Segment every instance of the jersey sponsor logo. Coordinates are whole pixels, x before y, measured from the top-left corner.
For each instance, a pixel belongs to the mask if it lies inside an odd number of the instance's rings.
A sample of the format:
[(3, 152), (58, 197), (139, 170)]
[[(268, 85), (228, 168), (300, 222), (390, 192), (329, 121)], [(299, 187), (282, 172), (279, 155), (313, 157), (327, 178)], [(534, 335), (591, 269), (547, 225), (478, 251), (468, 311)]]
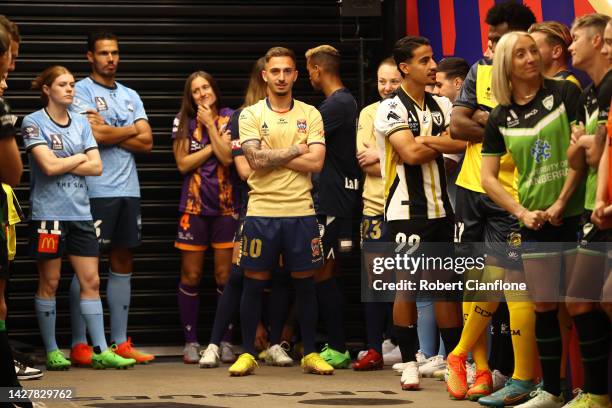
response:
[(51, 234), (39, 234), (38, 247), (38, 252), (43, 253), (50, 253), (52, 254), (57, 253), (59, 244), (59, 235)]
[(6, 115), (1, 117), (0, 120), (0, 124), (1, 122), (2, 126), (6, 126), (9, 125), (14, 126), (17, 120), (17, 117), (11, 114), (6, 114)]
[(32, 126), (28, 126), (23, 129), (23, 135), (24, 139), (34, 138), (39, 136), (39, 129), (37, 126), (31, 125)]
[(231, 141), (231, 149), (234, 151), (240, 150), (241, 148), (241, 143), (239, 139), (235, 139)]
[(126, 109), (131, 112), (134, 112), (134, 106), (132, 102), (128, 100), (125, 100)]
[(387, 116), (387, 120), (388, 120), (392, 119), (397, 121), (401, 121), (401, 119), (399, 115), (395, 112), (390, 110)]
[(106, 101), (105, 101), (104, 97), (95, 96), (94, 98), (95, 100), (96, 106), (98, 111), (104, 111), (108, 110), (108, 106)]
[(277, 124), (280, 125), (284, 125), (288, 124), (287, 120), (286, 119), (281, 117), (281, 118), (278, 119)]
[(553, 107), (554, 103), (554, 97), (553, 95), (549, 95), (542, 100), (542, 104), (544, 107), (545, 108), (550, 111)]
[(531, 149), (531, 156), (535, 159), (537, 163), (541, 163), (551, 157), (551, 152), (550, 154), (551, 147), (549, 142), (545, 140), (537, 139)]
[(359, 179), (355, 178), (356, 179), (351, 179), (347, 177), (345, 177), (345, 189), (354, 190), (358, 190), (359, 188)]
[(534, 108), (534, 109), (524, 115), (524, 119), (527, 119), (535, 115), (539, 112), (538, 109)]
[(519, 120), (518, 117), (515, 112), (511, 109), (509, 111), (510, 115), (508, 116), (507, 117), (507, 123), (508, 127), (513, 127), (518, 125), (519, 124)]
[(174, 133), (178, 132), (179, 120), (179, 118), (174, 118), (172, 128), (172, 133)]
[(264, 136), (268, 136), (269, 134), (269, 128), (265, 121), (261, 127), (261, 134)]
[(58, 134), (52, 134), (50, 135), (51, 141), (51, 146), (52, 150), (63, 150), (64, 148), (62, 139), (62, 135)]
[(190, 147), (190, 151), (194, 152), (197, 151), (202, 150), (203, 146), (202, 144), (197, 141), (193, 140), (191, 140)]
[(443, 122), (443, 118), (441, 113), (439, 112), (432, 112), (431, 114), (433, 121), (437, 126), (441, 126)]
[(298, 132), (301, 133), (306, 133), (307, 127), (307, 123), (305, 119), (299, 119), (297, 120), (297, 124)]

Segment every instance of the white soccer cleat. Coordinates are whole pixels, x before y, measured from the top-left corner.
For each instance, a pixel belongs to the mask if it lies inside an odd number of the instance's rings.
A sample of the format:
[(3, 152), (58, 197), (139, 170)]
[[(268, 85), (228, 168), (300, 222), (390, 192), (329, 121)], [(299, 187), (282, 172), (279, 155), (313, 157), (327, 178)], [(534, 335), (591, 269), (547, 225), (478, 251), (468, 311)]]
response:
[(400, 383), (403, 390), (416, 390), (420, 389), (420, 379), (419, 370), (416, 361), (413, 361), (406, 363), (407, 365), (403, 371), (401, 376)]
[(279, 345), (275, 344), (268, 349), (266, 354), (265, 361), (268, 365), (285, 367), (293, 365), (293, 361), (288, 355), (286, 351)]
[(219, 366), (220, 362), (219, 347), (216, 345), (211, 343), (204, 351), (200, 352), (200, 356), (199, 363), (200, 368), (214, 368)]

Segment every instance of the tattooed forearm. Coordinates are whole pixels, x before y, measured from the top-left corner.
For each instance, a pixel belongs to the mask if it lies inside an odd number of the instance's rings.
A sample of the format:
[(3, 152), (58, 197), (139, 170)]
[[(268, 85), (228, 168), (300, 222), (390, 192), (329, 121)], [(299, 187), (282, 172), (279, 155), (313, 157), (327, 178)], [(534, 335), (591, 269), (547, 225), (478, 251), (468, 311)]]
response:
[(301, 154), (299, 146), (295, 145), (288, 148), (280, 149), (261, 149), (261, 142), (257, 140), (251, 140), (242, 144), (242, 149), (249, 164), (252, 169), (255, 170), (278, 167), (288, 162)]

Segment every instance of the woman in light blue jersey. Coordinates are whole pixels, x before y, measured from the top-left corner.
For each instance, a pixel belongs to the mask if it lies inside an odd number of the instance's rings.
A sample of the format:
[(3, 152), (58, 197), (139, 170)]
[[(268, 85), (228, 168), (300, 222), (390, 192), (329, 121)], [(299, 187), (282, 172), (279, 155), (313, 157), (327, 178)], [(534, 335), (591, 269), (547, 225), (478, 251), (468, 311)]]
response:
[(98, 246), (95, 227), (92, 220), (85, 176), (99, 176), (103, 169), (97, 145), (86, 117), (67, 111), (74, 97), (74, 79), (69, 70), (60, 66), (53, 66), (42, 72), (32, 83), (32, 88), (40, 91), (45, 107), (25, 117), (22, 126), (22, 133), (31, 168), (30, 185), (31, 220), (30, 225), (30, 253), (36, 259), (39, 273), (39, 284), (35, 300), (35, 308), (47, 354), (47, 368), (51, 370), (67, 369), (71, 364), (58, 348), (55, 338), (55, 324), (56, 316), (55, 295), (60, 277), (62, 256), (66, 253), (81, 284), (80, 308), (92, 339), (94, 350), (93, 364), (95, 368), (126, 367), (134, 365), (134, 359), (125, 359), (115, 354), (108, 347), (105, 339), (102, 306), (99, 293)]

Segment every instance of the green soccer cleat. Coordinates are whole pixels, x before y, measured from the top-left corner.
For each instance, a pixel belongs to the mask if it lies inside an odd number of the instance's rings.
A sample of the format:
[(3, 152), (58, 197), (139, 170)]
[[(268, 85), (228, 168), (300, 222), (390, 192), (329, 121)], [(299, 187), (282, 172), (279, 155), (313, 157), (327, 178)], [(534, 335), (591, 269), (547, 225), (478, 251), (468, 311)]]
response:
[(47, 369), (53, 371), (57, 371), (68, 370), (71, 364), (70, 360), (66, 359), (63, 353), (58, 349), (47, 353), (47, 357), (46, 364)]
[(507, 381), (505, 386), (492, 394), (479, 398), (477, 402), (481, 405), (495, 407), (503, 407), (507, 405), (515, 405), (527, 401), (530, 397), (530, 393), (536, 389), (536, 384), (532, 381), (524, 380), (511, 379)]
[(107, 349), (103, 352), (98, 354), (94, 353), (92, 359), (92, 367), (95, 369), (104, 369), (108, 368), (125, 369), (132, 367), (136, 364), (136, 360), (129, 358), (124, 358), (114, 353), (114, 351), (110, 349)]
[(348, 350), (344, 353), (341, 353), (333, 349), (327, 344), (323, 347), (322, 352), (318, 354), (331, 366), (336, 369), (345, 369), (350, 366), (351, 360)]

